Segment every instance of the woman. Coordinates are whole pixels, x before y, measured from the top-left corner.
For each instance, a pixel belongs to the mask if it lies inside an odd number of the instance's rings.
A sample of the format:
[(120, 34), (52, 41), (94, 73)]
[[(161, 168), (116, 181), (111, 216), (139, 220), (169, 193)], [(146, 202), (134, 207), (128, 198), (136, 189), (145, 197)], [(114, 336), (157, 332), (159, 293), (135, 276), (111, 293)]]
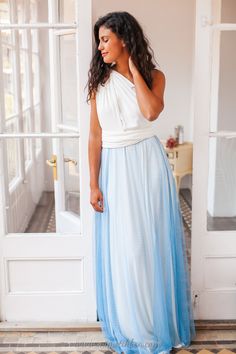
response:
[(168, 353), (174, 347), (188, 346), (195, 335), (195, 330), (191, 304), (189, 277), (181, 213), (174, 178), (165, 152), (157, 135), (156, 121), (164, 107), (165, 75), (153, 64), (153, 52), (137, 20), (127, 12), (112, 12), (98, 19), (94, 27), (94, 33), (96, 46), (89, 73), (88, 88), (88, 99), (91, 103), (89, 146), (90, 185), (91, 191), (90, 203), (94, 209), (94, 240), (95, 248), (97, 309), (103, 332), (111, 348), (120, 353)]

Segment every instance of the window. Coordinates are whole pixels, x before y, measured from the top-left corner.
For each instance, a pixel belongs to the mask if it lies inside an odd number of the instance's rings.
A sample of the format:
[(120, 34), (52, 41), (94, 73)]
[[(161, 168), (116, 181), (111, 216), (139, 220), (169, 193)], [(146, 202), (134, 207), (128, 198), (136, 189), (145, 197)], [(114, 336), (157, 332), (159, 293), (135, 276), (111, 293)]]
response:
[[(1, 56), (2, 66), (1, 68), (3, 81), (0, 84), (1, 95), (4, 101), (4, 130), (6, 133), (41, 132), (41, 125), (40, 85), (39, 74), (40, 70), (38, 36), (38, 29), (26, 28), (23, 26), (14, 30), (7, 28), (1, 30)], [(23, 177), (20, 172), (27, 173), (27, 169), (30, 168), (30, 163), (35, 156), (37, 157), (42, 148), (41, 142), (38, 138), (35, 144), (29, 139), (24, 139), (23, 143), (16, 139), (9, 139), (6, 143), (8, 176), (9, 188)], [(16, 1), (0, 1), (0, 22), (3, 24), (14, 24), (37, 23), (37, 1), (33, 0), (18, 0)], [(18, 157), (19, 152), (23, 158)]]

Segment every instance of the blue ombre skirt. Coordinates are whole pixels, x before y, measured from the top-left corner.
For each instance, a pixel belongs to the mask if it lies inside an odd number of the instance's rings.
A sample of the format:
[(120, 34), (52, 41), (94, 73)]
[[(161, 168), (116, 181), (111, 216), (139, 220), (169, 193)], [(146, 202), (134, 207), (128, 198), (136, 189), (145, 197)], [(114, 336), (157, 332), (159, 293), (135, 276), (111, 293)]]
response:
[(158, 137), (154, 136), (128, 146), (117, 148), (103, 148), (101, 154), (101, 163), (99, 175), (99, 184), (104, 200), (104, 213), (94, 211), (94, 244), (97, 308), (98, 317), (108, 346), (118, 353), (169, 353), (172, 347), (187, 347), (196, 335), (191, 300), (190, 281), (181, 211), (175, 183), (171, 168), (164, 149)]

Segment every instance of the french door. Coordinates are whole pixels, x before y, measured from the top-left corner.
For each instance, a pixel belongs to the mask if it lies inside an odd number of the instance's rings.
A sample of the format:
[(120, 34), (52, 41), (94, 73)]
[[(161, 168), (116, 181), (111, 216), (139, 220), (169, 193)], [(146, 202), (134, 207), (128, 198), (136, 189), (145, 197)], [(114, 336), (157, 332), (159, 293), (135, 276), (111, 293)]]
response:
[[(92, 209), (89, 202), (89, 177), (87, 153), (87, 140), (89, 128), (89, 107), (86, 102), (86, 86), (92, 47), (91, 38), (91, 1), (80, 1), (50, 0), (43, 2), (12, 0), (6, 3), (6, 11), (9, 10), (9, 21), (0, 24), (1, 35), (0, 70), (2, 86), (0, 92), (1, 105), (0, 148), (0, 250), (1, 311), (0, 321), (96, 321), (96, 310), (93, 265), (92, 226)], [(37, 7), (38, 17), (33, 18), (31, 12), (39, 3), (42, 7)], [(46, 13), (48, 21), (40, 21), (40, 17), (44, 19)], [(37, 89), (41, 94), (37, 102)], [(37, 81), (37, 68), (40, 72)], [(13, 107), (14, 113), (8, 112)]]
[(196, 319), (236, 319), (236, 313), (236, 175), (236, 102), (235, 98), (236, 78), (236, 1), (214, 0), (196, 0), (195, 70), (194, 77), (194, 103), (195, 109), (194, 126), (193, 181), (192, 258), (192, 278), (193, 300)]

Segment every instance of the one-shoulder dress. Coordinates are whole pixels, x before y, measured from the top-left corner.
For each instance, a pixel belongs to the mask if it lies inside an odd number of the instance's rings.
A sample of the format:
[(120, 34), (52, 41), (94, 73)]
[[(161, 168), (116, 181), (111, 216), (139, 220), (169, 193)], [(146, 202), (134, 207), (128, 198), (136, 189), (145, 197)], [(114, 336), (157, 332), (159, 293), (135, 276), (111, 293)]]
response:
[(157, 120), (149, 121), (143, 116), (138, 104), (134, 83), (112, 68), (109, 78), (104, 85), (100, 84), (96, 96), (97, 112), (102, 131), (101, 163), (99, 173), (99, 187), (104, 197), (104, 212), (94, 212), (93, 226), (94, 256), (94, 267), (97, 307), (97, 313), (105, 339), (109, 347), (118, 353), (156, 353), (167, 354), (174, 347), (188, 347), (196, 335), (192, 307), (190, 281), (181, 211), (173, 173), (164, 149), (158, 137)]

